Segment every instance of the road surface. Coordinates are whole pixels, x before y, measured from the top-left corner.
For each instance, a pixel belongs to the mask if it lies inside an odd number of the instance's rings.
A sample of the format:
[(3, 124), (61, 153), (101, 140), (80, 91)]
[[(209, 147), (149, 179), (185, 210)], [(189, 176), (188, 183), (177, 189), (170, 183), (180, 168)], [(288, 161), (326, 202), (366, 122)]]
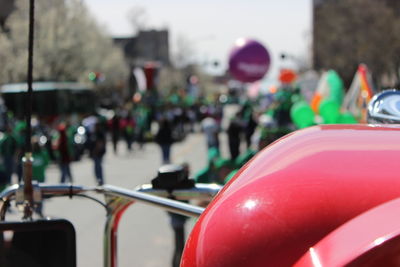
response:
[[(171, 258), (173, 250), (173, 233), (169, 226), (168, 216), (163, 210), (143, 204), (137, 203), (128, 208), (123, 216), (119, 228), (119, 240), (118, 244), (119, 266), (139, 266), (146, 267), (171, 266)], [(56, 217), (62, 217), (68, 219), (74, 224), (77, 234), (77, 248), (78, 266), (93, 267), (103, 266), (102, 243), (105, 214), (104, 208), (92, 201), (78, 198), (59, 198), (48, 200), (45, 205), (44, 214)], [(141, 184), (148, 183), (156, 176), (158, 167), (161, 166), (161, 153), (159, 147), (153, 143), (147, 143), (142, 151), (135, 146), (133, 152), (128, 153), (123, 142), (120, 142), (118, 154), (114, 155), (110, 143), (104, 161), (105, 183), (132, 189)], [(184, 142), (174, 144), (172, 148), (172, 163), (188, 162), (193, 173), (205, 167), (207, 158), (205, 137), (201, 133), (189, 134)], [(92, 160), (85, 158), (79, 162), (73, 163), (71, 167), (75, 184), (88, 185), (95, 185), (95, 180)], [(58, 183), (60, 175), (57, 166), (50, 166), (47, 171), (47, 183)], [(187, 232), (189, 232), (194, 223), (194, 218), (187, 222)]]

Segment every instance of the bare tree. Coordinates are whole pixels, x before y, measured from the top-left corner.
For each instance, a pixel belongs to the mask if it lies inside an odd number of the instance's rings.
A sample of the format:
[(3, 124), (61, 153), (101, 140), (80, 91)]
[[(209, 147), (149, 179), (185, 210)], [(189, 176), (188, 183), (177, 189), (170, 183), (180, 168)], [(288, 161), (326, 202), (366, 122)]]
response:
[[(103, 73), (106, 77), (105, 83), (111, 85), (125, 79), (127, 72), (122, 53), (119, 48), (114, 47), (111, 38), (104, 33), (101, 28), (89, 15), (82, 1), (76, 0), (41, 0), (36, 5), (34, 79), (38, 80), (79, 81), (87, 81), (89, 72), (94, 71)], [(4, 63), (0, 71), (0, 83), (19, 82), (26, 80), (26, 60), (28, 21), (27, 1), (17, 1), (17, 10), (9, 17), (10, 32), (8, 36), (0, 34), (0, 47), (5, 48), (0, 50), (0, 58)]]
[(395, 15), (393, 10), (386, 6), (384, 2), (371, 0), (339, 0), (335, 1), (327, 1), (316, 10), (314, 15), (316, 19), (314, 27), (314, 52), (318, 58), (317, 67), (322, 68), (332, 68), (338, 71), (348, 84), (352, 78), (359, 63), (365, 63), (372, 71), (375, 78), (379, 81), (384, 74), (390, 74), (397, 73), (396, 66), (396, 62), (400, 45), (399, 35), (397, 30), (400, 24), (399, 18)]
[(148, 21), (148, 17), (147, 12), (145, 8), (141, 6), (133, 6), (135, 7), (131, 8), (128, 14), (128, 20), (129, 20), (134, 32), (134, 33), (138, 33), (139, 31), (144, 30), (147, 26)]

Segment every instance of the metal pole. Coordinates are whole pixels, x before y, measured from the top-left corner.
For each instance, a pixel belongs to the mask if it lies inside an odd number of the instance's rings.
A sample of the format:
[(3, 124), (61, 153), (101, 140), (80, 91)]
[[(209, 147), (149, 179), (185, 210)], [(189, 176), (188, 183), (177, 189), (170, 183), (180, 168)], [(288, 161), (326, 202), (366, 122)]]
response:
[(119, 222), (123, 214), (126, 210), (134, 201), (125, 199), (121, 197), (112, 197), (108, 196), (110, 197), (106, 197), (108, 210), (104, 232), (104, 256), (103, 254), (104, 262), (104, 267), (117, 267), (118, 265), (117, 256), (118, 252), (117, 248), (118, 230)]
[(32, 165), (33, 161), (32, 156), (31, 131), (32, 100), (33, 63), (34, 31), (34, 20), (35, 0), (30, 0), (29, 19), (29, 31), (28, 54), (28, 62), (27, 79), (28, 89), (26, 97), (25, 113), (26, 117), (25, 150), (25, 155), (23, 159), (23, 163), (24, 193), (24, 219), (31, 219), (33, 210), (33, 198), (32, 175)]
[[(39, 184), (38, 186), (43, 196), (71, 196), (79, 194), (84, 195), (90, 192), (95, 192), (104, 194), (106, 198), (107, 211), (107, 215), (104, 233), (104, 267), (117, 267), (117, 246), (118, 228), (119, 222), (123, 214), (129, 206), (136, 201), (155, 206), (171, 212), (187, 216), (196, 217), (200, 216), (204, 209), (200, 207), (195, 206), (153, 195), (110, 185), (106, 185), (97, 187), (85, 187), (73, 185), (49, 185)], [(182, 190), (177, 190), (177, 199), (205, 199), (209, 199), (217, 193), (218, 187), (202, 185), (197, 188)], [(25, 190), (23, 185), (13, 185), (0, 193), (0, 220), (5, 220), (6, 206), (17, 195), (19, 190)], [(158, 190), (153, 190), (148, 186), (144, 186), (149, 193), (165, 195), (165, 193)], [(192, 197), (189, 196), (192, 192)]]
[(167, 198), (173, 195), (176, 200), (202, 200), (209, 201), (221, 190), (223, 186), (216, 184), (209, 184), (197, 183), (194, 188), (182, 189), (175, 189), (171, 193), (166, 190), (160, 189), (154, 189), (151, 184), (144, 184), (139, 186), (135, 188), (135, 191), (141, 192), (149, 194)]
[(134, 200), (155, 206), (174, 213), (179, 214), (190, 217), (199, 217), (205, 209), (200, 207), (199, 207), (172, 200), (143, 193), (135, 191), (125, 189), (110, 185), (104, 185), (100, 190), (107, 195), (120, 197), (124, 197), (128, 199)]

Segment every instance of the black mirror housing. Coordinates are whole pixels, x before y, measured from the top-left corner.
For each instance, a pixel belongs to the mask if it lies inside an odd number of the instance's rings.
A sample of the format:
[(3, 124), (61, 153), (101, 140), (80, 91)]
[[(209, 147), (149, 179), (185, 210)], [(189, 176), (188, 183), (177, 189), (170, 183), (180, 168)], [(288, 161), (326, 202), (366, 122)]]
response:
[(69, 221), (61, 219), (55, 220), (44, 220), (16, 222), (0, 222), (0, 266), (32, 266), (49, 267), (53, 266), (64, 267), (76, 267), (76, 245), (75, 230), (73, 226)]
[(167, 164), (169, 165), (164, 165), (159, 168), (157, 177), (152, 180), (151, 182), (154, 189), (163, 189), (171, 191), (175, 189), (185, 189), (194, 187), (194, 180), (189, 179), (187, 170), (181, 165), (171, 164)]

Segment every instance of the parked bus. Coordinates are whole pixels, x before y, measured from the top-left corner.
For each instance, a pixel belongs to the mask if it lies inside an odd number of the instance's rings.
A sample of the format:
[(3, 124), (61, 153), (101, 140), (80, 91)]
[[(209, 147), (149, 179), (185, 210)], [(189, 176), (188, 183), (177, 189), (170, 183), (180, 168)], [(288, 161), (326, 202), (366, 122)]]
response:
[[(74, 82), (34, 82), (32, 86), (33, 92), (32, 110), (34, 114), (44, 118), (53, 119), (61, 115), (80, 114), (90, 113), (94, 111), (96, 103), (94, 90), (82, 84)], [(25, 99), (25, 94), (27, 91), (27, 83), (14, 83), (12, 84), (6, 84), (0, 87), (0, 90), (6, 106), (8, 110), (13, 112), (18, 117), (22, 117), (24, 113)]]

